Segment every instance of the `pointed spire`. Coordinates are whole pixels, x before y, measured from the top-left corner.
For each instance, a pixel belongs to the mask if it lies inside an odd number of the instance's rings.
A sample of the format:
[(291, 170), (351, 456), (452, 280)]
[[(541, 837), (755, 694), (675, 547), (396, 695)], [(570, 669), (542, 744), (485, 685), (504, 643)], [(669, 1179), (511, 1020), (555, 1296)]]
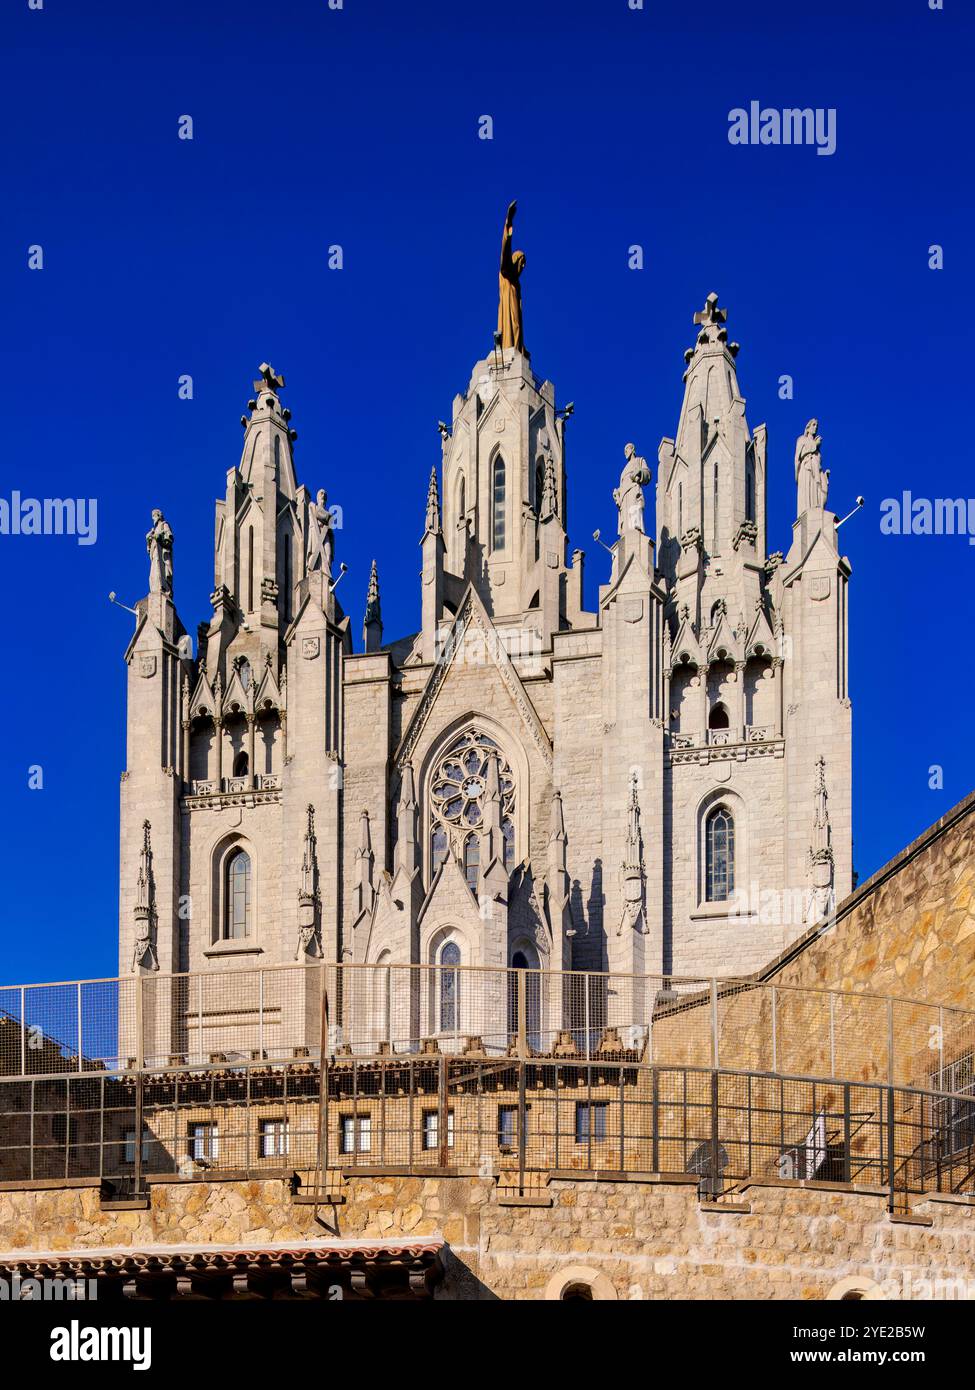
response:
[(648, 934), (644, 905), (644, 871), (637, 775), (634, 771), (631, 777), (627, 824), (627, 834), (623, 860), (621, 867), (621, 882), (623, 902), (622, 914), (617, 932), (618, 937), (627, 927), (644, 935)]
[(299, 960), (304, 956), (321, 956), (321, 946), (318, 925), (318, 913), (320, 902), (318, 883), (317, 842), (314, 823), (314, 806), (309, 804), (307, 808), (307, 823), (304, 841), (298, 900), (298, 940), (295, 958)]
[(432, 466), (428, 490), (426, 517), (426, 531), (433, 533), (439, 533), (441, 529), (439, 493), (437, 479), (436, 467)]
[(411, 875), (417, 867), (416, 815), (417, 807), (414, 776), (412, 764), (407, 763), (403, 769), (397, 805), (397, 836), (395, 850), (394, 873), (402, 870)]
[(816, 767), (816, 779), (814, 799), (814, 812), (812, 846), (811, 847), (814, 858), (828, 855), (832, 859), (831, 840), (831, 831), (828, 810), (825, 777), (825, 758), (820, 755)]
[(812, 837), (808, 858), (811, 882), (807, 898), (806, 913), (806, 925), (821, 924), (830, 920), (835, 905), (834, 866), (825, 777), (825, 759), (821, 755), (817, 762), (814, 795), (814, 812)]
[(375, 558), (372, 563), (368, 586), (363, 631), (364, 648), (367, 652), (379, 650), (382, 644), (383, 627), (382, 622), (377, 567)]
[(357, 882), (355, 889), (355, 897), (356, 915), (369, 910), (373, 901), (373, 865), (374, 859), (371, 843), (371, 831), (368, 810), (363, 808), (360, 815), (360, 823), (359, 846), (355, 854)]
[(150, 821), (143, 822), (143, 842), (141, 850), (134, 911), (136, 934), (132, 970), (137, 971), (141, 968), (154, 971), (159, 969), (156, 955), (155, 934), (156, 922), (152, 868), (151, 829)]

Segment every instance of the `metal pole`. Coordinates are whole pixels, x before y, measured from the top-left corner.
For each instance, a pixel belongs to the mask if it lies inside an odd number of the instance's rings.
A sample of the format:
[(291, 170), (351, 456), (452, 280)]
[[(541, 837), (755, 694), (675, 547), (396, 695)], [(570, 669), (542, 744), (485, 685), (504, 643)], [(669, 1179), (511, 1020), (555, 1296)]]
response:
[(77, 1037), (78, 1041), (77, 1054), (77, 1069), (79, 1073), (83, 1070), (83, 1066), (82, 1057), (83, 1053), (82, 1026), (82, 985), (79, 980), (77, 987)]
[(25, 987), (21, 986), (20, 990), (21, 1008), (21, 1074), (26, 1076), (26, 1050), (27, 1042), (26, 1035), (27, 1031), (26, 1016), (26, 996)]
[(774, 985), (771, 989), (771, 1031), (772, 1053), (772, 1072), (778, 1072), (777, 1057), (777, 991)]
[(893, 1086), (887, 1086), (887, 1151), (889, 1196), (888, 1197), (888, 1209), (893, 1213), (895, 1206), (895, 1136), (894, 1113), (894, 1091)]
[(829, 995), (829, 1025), (830, 1047), (830, 1076), (835, 1078), (836, 1074), (835, 1045), (835, 994), (831, 992)]
[(719, 1138), (719, 1071), (713, 1070), (711, 1080), (711, 1137), (712, 1159), (712, 1186), (711, 1197), (717, 1197), (720, 1177), (719, 1151), (720, 1147)]
[(517, 969), (515, 973), (517, 988), (517, 1047), (519, 1057), (524, 1058), (528, 1056), (527, 1032), (526, 1023), (527, 1006), (526, 995), (526, 969)]
[(657, 1174), (660, 1170), (659, 1147), (659, 1073), (657, 1068), (653, 1067), (651, 1072), (652, 1088), (651, 1141), (651, 1171)]
[(894, 1044), (894, 1032), (893, 999), (888, 997), (887, 1004), (888, 1038), (888, 1083), (892, 1086), (895, 1080), (894, 1069), (895, 1065)]
[(850, 1095), (850, 1083), (845, 1083), (843, 1089), (843, 1105), (844, 1109), (843, 1116), (844, 1132), (843, 1145), (843, 1182), (852, 1182), (851, 1143), (851, 1118)]
[(590, 997), (590, 977), (588, 971), (584, 976), (584, 1010), (585, 1032), (585, 1055), (588, 1060), (590, 1056), (591, 1038)]
[(264, 973), (263, 969), (259, 969), (259, 976), (258, 983), (259, 989), (258, 1012), (258, 1052), (259, 1060), (263, 1060), (265, 1055), (264, 1044)]
[(526, 1162), (527, 1116), (526, 1091), (526, 1063), (522, 1057), (517, 1063), (519, 1071), (519, 1131), (518, 1136), (519, 1158), (519, 1194), (524, 1196), (525, 1166)]
[(712, 1038), (712, 1067), (716, 1069), (719, 1065), (718, 1018), (717, 983), (716, 979), (712, 978), (710, 983)]

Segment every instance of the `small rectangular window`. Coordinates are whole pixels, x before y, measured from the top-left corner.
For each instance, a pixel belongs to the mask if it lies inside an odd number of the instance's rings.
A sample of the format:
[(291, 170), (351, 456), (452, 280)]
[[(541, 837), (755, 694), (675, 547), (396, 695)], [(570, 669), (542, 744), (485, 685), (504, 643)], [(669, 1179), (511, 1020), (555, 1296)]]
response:
[(290, 1138), (288, 1121), (276, 1119), (261, 1120), (260, 1129), (260, 1153), (262, 1157), (284, 1157), (288, 1155)]
[(367, 1114), (358, 1116), (348, 1115), (340, 1115), (340, 1151), (347, 1154), (360, 1153), (369, 1153), (371, 1146), (371, 1116)]
[[(136, 1130), (132, 1128), (125, 1131), (124, 1140), (124, 1162), (128, 1164), (134, 1164), (136, 1155)], [(150, 1153), (150, 1139), (149, 1130), (143, 1129), (143, 1135), (141, 1159), (144, 1164), (148, 1160)]]
[(608, 1106), (606, 1102), (579, 1102), (576, 1106), (576, 1143), (583, 1144), (592, 1141), (605, 1141), (607, 1134), (607, 1118)]
[(501, 1150), (511, 1150), (517, 1145), (518, 1135), (518, 1107), (514, 1105), (500, 1105), (498, 1109), (498, 1145)]
[[(439, 1148), (439, 1110), (434, 1110), (423, 1111), (423, 1150), (435, 1150)], [(447, 1147), (452, 1149), (454, 1142), (454, 1110), (447, 1110)]]
[(218, 1156), (218, 1125), (207, 1122), (190, 1124), (189, 1129), (189, 1156), (198, 1161), (213, 1162)]

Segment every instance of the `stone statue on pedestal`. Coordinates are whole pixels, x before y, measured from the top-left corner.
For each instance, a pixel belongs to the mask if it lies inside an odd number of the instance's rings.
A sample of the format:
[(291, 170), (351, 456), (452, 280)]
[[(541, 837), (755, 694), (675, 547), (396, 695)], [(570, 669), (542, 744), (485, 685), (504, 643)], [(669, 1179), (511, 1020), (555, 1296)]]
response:
[(821, 438), (818, 434), (818, 421), (814, 418), (808, 422), (804, 432), (797, 440), (795, 455), (795, 476), (798, 490), (797, 503), (797, 516), (801, 516), (807, 510), (825, 507), (827, 498), (829, 471), (821, 468)]
[(173, 594), (173, 567), (172, 563), (173, 533), (160, 510), (155, 508), (152, 513), (152, 527), (146, 536), (147, 552), (150, 558), (150, 593)]
[(325, 573), (326, 582), (331, 582), (334, 551), (334, 533), (325, 490), (320, 488), (316, 496), (316, 502), (309, 508), (309, 540), (307, 558), (307, 567), (309, 571), (321, 568)]
[(613, 496), (618, 508), (618, 534), (623, 535), (625, 531), (636, 531), (644, 534), (644, 502), (643, 487), (651, 482), (651, 474), (645, 459), (637, 455), (633, 443), (627, 443), (624, 450), (626, 461), (622, 472), (618, 489), (614, 490)]
[(517, 204), (513, 200), (507, 211), (503, 234), (499, 276), (499, 295), (498, 328), (502, 348), (514, 348), (524, 353), (524, 343), (520, 279), (526, 263), (525, 253), (519, 250), (512, 252), (513, 225)]

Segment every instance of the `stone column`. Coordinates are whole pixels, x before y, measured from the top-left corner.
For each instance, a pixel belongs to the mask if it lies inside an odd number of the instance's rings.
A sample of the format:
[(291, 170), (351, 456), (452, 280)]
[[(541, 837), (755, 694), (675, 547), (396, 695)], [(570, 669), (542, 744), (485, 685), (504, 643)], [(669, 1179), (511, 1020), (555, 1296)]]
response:
[(248, 734), (248, 763), (250, 786), (253, 787), (256, 783), (255, 750), (256, 715), (252, 712), (247, 714)]
[(216, 748), (216, 784), (218, 792), (222, 791), (223, 757), (223, 720), (215, 716), (214, 721)]
[(700, 695), (702, 714), (702, 728), (701, 745), (706, 746), (708, 742), (709, 700), (709, 689), (708, 664), (703, 660), (698, 668), (701, 690)]
[(774, 703), (775, 713), (775, 737), (780, 739), (783, 735), (784, 719), (784, 660), (780, 655), (773, 659), (773, 666), (774, 678), (776, 686)]
[(736, 686), (733, 715), (734, 741), (739, 742), (745, 741), (745, 702), (744, 679), (746, 665), (745, 661), (736, 661), (734, 665), (734, 674)]
[(190, 735), (191, 721), (185, 717), (182, 721), (183, 743), (183, 778), (185, 790), (191, 791), (191, 739)]

